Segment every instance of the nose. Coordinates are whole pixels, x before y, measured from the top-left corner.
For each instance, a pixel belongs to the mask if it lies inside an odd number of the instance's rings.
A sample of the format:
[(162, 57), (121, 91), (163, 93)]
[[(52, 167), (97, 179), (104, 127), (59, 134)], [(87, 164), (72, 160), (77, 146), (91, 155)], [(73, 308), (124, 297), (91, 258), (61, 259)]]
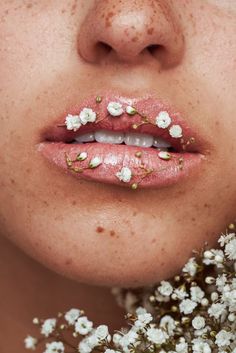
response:
[(177, 65), (183, 56), (184, 48), (184, 37), (177, 17), (169, 0), (98, 0), (88, 12), (83, 21), (80, 28), (78, 38), (78, 51), (80, 56), (86, 61), (90, 63), (100, 63), (104, 62), (109, 63), (115, 61), (131, 63), (139, 63), (148, 59), (152, 59), (158, 61), (163, 66), (168, 67)]

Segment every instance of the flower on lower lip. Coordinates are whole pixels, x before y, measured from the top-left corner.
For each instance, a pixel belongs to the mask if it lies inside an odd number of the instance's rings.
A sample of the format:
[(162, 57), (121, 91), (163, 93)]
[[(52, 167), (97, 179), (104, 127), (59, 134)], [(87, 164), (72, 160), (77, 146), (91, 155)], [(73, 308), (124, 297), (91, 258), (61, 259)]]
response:
[(115, 116), (119, 116), (123, 114), (124, 112), (123, 108), (121, 104), (122, 103), (116, 102), (110, 102), (107, 107), (107, 109), (110, 114), (110, 115)]
[(76, 131), (80, 128), (81, 124), (81, 123), (80, 119), (78, 115), (74, 115), (68, 114), (65, 121), (66, 126), (67, 130), (72, 130)]
[(127, 167), (123, 167), (120, 171), (116, 173), (117, 178), (121, 181), (125, 182), (126, 183), (130, 181), (132, 177), (132, 171)]
[(168, 113), (169, 112), (163, 111), (161, 111), (156, 118), (156, 124), (159, 128), (163, 128), (164, 129), (168, 127), (171, 123), (171, 119)]
[(102, 159), (100, 157), (96, 156), (92, 158), (89, 163), (89, 168), (93, 168), (92, 169), (97, 167), (102, 163)]
[(81, 124), (85, 125), (89, 122), (95, 122), (96, 118), (96, 114), (92, 109), (88, 108), (84, 108), (80, 113), (79, 117)]
[(137, 111), (134, 107), (130, 106), (127, 106), (126, 109), (126, 113), (130, 115), (134, 115), (138, 112)]

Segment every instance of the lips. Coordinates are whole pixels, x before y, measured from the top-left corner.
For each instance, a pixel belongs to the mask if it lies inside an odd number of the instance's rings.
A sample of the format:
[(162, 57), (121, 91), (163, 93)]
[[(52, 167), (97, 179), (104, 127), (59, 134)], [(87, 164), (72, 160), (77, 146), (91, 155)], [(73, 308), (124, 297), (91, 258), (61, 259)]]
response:
[[(204, 158), (201, 152), (204, 147), (204, 141), (189, 127), (180, 114), (168, 106), (153, 98), (133, 99), (112, 95), (93, 97), (66, 111), (53, 125), (46, 128), (42, 134), (43, 141), (39, 146), (39, 151), (49, 160), (68, 173), (82, 179), (128, 187), (133, 189), (150, 187), (157, 188), (173, 184), (189, 177), (198, 171)], [(89, 135), (97, 137), (95, 141), (82, 143), (78, 141)], [(156, 141), (155, 147), (144, 147), (146, 140), (149, 146), (151, 141)], [(96, 142), (108, 139), (114, 143)], [(78, 123), (73, 126), (73, 122)], [(162, 144), (158, 145), (159, 140)]]

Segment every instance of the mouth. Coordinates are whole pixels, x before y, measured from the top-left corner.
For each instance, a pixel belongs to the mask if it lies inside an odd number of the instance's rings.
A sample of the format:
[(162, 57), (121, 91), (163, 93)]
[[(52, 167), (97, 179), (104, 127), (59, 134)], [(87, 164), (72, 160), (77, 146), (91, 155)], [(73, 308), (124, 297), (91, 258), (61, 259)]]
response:
[(189, 177), (198, 171), (204, 156), (201, 152), (204, 148), (204, 142), (187, 124), (180, 114), (154, 98), (131, 99), (113, 95), (104, 95), (90, 98), (81, 104), (69, 109), (51, 126), (45, 129), (42, 134), (42, 141), (38, 149), (46, 158), (67, 173), (81, 179), (128, 187), (134, 190), (138, 188), (157, 188), (174, 184)]

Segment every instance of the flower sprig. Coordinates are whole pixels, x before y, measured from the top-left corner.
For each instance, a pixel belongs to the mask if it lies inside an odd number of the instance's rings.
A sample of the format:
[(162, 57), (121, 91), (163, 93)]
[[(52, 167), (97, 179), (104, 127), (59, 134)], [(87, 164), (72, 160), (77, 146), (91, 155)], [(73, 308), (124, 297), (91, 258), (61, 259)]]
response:
[[(25, 347), (33, 350), (46, 339), (51, 341), (46, 343), (44, 353), (88, 353), (92, 352), (115, 353), (167, 353), (236, 353), (236, 240), (235, 227), (232, 223), (226, 233), (221, 235), (218, 241), (220, 249), (208, 249), (207, 244), (201, 252), (194, 252), (194, 256), (190, 258), (183, 268), (181, 273), (168, 281), (164, 280), (153, 286), (135, 289), (113, 288), (112, 292), (115, 296), (119, 305), (125, 308), (127, 312), (126, 316), (127, 326), (110, 335), (107, 325), (101, 325), (95, 328), (92, 322), (86, 317), (84, 312), (78, 309), (72, 309), (67, 312), (58, 314), (58, 318), (44, 320), (34, 319), (34, 323), (40, 327), (41, 335), (40, 339), (29, 336), (25, 339)], [(68, 342), (63, 335), (64, 331), (70, 332), (72, 341)]]

